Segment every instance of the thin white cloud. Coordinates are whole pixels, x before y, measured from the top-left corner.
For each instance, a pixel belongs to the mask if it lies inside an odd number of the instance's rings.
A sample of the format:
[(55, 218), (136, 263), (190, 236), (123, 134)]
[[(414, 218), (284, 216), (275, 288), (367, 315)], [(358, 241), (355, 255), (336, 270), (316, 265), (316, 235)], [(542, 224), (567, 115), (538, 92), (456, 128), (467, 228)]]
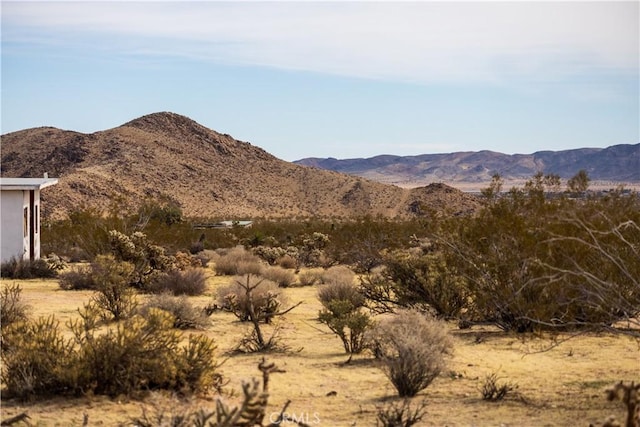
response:
[(280, 2), (56, 2), (3, 2), (3, 38), (7, 43), (43, 33), (51, 43), (100, 43), (94, 47), (129, 54), (178, 55), (223, 63), (254, 65), (363, 77), (421, 82), (494, 81), (526, 79), (551, 80), (592, 71), (638, 73), (639, 57), (639, 2), (419, 2), (407, 3), (385, 2), (300, 3)]

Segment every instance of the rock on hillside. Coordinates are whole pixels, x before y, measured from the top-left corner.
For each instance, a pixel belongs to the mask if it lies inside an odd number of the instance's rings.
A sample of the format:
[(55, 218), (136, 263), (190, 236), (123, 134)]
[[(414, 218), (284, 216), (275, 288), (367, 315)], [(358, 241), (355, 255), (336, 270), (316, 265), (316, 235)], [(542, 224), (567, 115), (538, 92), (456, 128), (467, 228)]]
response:
[(29, 129), (2, 135), (2, 177), (35, 177), (47, 172), (50, 176), (59, 177), (59, 185), (44, 191), (46, 214), (60, 218), (80, 206), (89, 206), (105, 210), (117, 199), (123, 201), (133, 211), (147, 198), (168, 198), (179, 202), (186, 216), (207, 218), (348, 217), (364, 215), (381, 215), (387, 217), (406, 217), (415, 214), (415, 201), (454, 212), (472, 211), (479, 206), (474, 197), (445, 186), (432, 188), (428, 191), (408, 190), (340, 173), (296, 165), (276, 158), (260, 148), (209, 129), (184, 116), (166, 112), (144, 116), (113, 129), (87, 134), (47, 127)]

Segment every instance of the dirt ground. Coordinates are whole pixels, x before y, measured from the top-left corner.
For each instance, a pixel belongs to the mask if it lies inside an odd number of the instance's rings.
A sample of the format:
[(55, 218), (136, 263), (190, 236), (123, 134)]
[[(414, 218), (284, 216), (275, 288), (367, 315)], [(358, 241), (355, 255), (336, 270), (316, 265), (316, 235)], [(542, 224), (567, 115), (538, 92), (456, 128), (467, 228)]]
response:
[[(587, 426), (591, 423), (601, 424), (610, 414), (624, 420), (624, 406), (619, 402), (607, 402), (604, 390), (620, 381), (640, 381), (640, 342), (622, 336), (598, 335), (579, 336), (550, 349), (550, 338), (530, 338), (524, 341), (517, 335), (503, 333), (489, 327), (458, 330), (453, 323), (450, 327), (455, 344), (454, 352), (446, 371), (413, 400), (414, 404), (426, 402), (426, 414), (420, 426)], [(270, 408), (275, 418), (287, 400), (292, 400), (287, 412), (295, 418), (314, 426), (375, 426), (378, 409), (395, 401), (395, 391), (386, 377), (375, 365), (372, 356), (364, 354), (356, 357), (349, 364), (339, 339), (316, 320), (320, 307), (314, 287), (284, 289), (291, 303), (303, 302), (279, 322), (281, 338), (292, 349), (286, 353), (267, 354), (268, 359), (287, 372), (272, 374)], [(98, 396), (75, 398), (58, 397), (29, 403), (1, 398), (2, 421), (26, 411), (33, 426), (81, 426), (86, 415), (89, 426), (133, 425), (133, 418), (141, 416), (144, 410), (149, 414), (178, 414), (181, 410), (202, 408), (213, 409), (218, 395), (183, 400), (161, 393), (152, 393), (142, 401), (130, 400), (123, 396), (114, 399)], [(185, 333), (204, 333), (217, 341), (219, 358), (226, 360), (220, 369), (229, 381), (224, 399), (233, 402), (241, 391), (241, 383), (260, 376), (257, 365), (263, 355), (229, 354), (248, 329), (248, 325), (238, 322), (232, 314), (218, 312), (212, 315), (213, 325), (205, 331), (189, 331)], [(92, 292), (59, 290), (56, 280), (38, 281), (20, 280), (23, 298), (32, 308), (32, 317), (55, 314), (62, 326), (90, 297)], [(493, 374), (517, 387), (500, 402), (482, 401), (480, 390), (487, 376)], [(194, 305), (203, 306), (211, 301), (217, 287), (229, 280), (211, 275), (207, 295), (192, 298)], [(15, 282), (2, 279), (1, 286)]]

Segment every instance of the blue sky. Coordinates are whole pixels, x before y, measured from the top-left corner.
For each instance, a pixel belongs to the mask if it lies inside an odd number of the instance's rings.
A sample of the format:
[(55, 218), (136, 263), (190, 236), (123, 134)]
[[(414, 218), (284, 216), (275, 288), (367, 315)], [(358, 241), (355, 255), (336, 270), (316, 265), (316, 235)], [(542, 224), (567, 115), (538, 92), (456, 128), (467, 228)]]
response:
[(2, 70), (1, 134), (32, 127), (49, 126), (89, 133), (114, 127), (145, 114), (169, 110), (189, 117), (210, 128), (258, 146), (287, 161), (307, 157), (368, 157), (380, 154), (411, 155), (442, 152), (492, 150), (510, 154), (640, 142), (639, 1), (537, 2), (396, 2), (224, 2), (210, 1), (180, 2), (2, 1)]

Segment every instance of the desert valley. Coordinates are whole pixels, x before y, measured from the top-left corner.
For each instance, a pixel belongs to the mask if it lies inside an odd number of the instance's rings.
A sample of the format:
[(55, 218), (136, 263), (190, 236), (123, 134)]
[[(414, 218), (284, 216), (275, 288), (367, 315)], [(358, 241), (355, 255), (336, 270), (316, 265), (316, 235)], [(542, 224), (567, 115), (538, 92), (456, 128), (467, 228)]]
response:
[(60, 182), (41, 191), (41, 261), (3, 260), (1, 285), (2, 307), (2, 425), (65, 426), (499, 426), (640, 426), (640, 196), (640, 144), (517, 156), (486, 152), (344, 160), (307, 158), (293, 163), (280, 160), (258, 147), (207, 128), (186, 117), (168, 112), (145, 115), (115, 128), (87, 134), (45, 126), (2, 135), (2, 178), (56, 177)]

